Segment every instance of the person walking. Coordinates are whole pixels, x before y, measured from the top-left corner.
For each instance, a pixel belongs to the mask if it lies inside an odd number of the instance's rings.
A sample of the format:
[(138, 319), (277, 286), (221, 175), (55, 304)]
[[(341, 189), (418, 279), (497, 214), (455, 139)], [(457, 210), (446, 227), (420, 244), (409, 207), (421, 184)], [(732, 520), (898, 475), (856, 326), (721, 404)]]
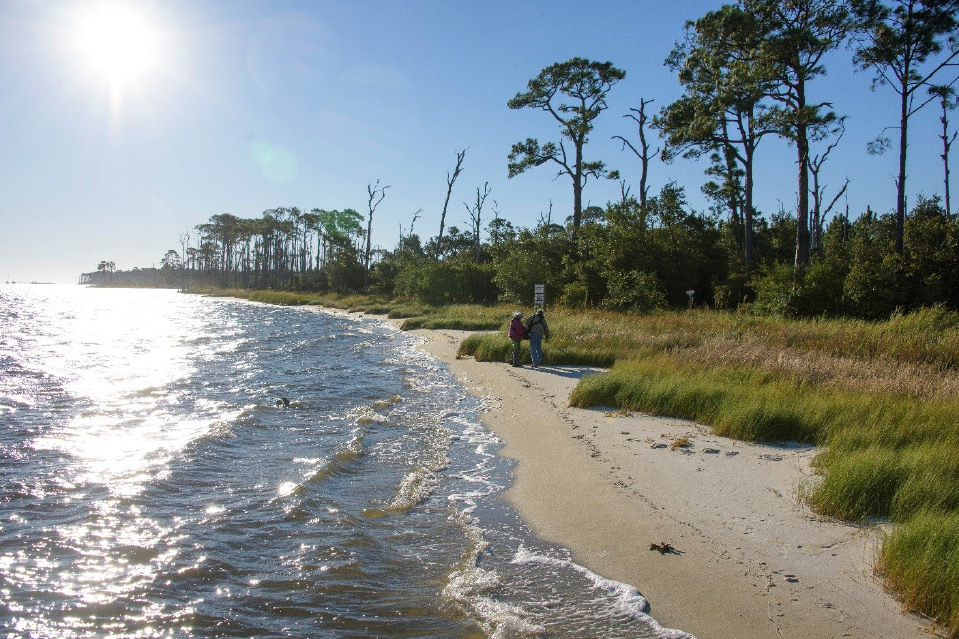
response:
[(517, 367), (521, 366), (521, 345), (525, 330), (522, 313), (516, 310), (509, 325), (508, 336), (512, 343), (512, 353), (511, 362), (512, 366)]
[(537, 367), (542, 363), (543, 357), (542, 345), (544, 338), (548, 340), (550, 336), (549, 328), (545, 318), (543, 309), (538, 309), (535, 314), (531, 315), (526, 321), (525, 325), (529, 332), (530, 347), (530, 351), (533, 367)]

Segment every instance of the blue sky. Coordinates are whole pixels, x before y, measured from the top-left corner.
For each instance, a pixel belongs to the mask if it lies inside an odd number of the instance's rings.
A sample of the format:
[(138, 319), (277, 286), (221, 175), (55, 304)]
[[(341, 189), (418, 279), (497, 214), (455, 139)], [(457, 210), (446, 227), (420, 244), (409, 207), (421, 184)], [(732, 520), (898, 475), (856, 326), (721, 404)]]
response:
[[(0, 7), (0, 278), (68, 282), (107, 259), (124, 269), (157, 265), (167, 249), (179, 248), (179, 236), (218, 213), (258, 218), (266, 208), (287, 207), (365, 210), (368, 183), (391, 186), (373, 221), (373, 243), (394, 248), (401, 224), (407, 231), (417, 210), (423, 208), (414, 230), (423, 238), (435, 235), (456, 152), (468, 147), (463, 173), (455, 185), (447, 224), (469, 227), (465, 203), (487, 182), (501, 215), (519, 226), (533, 226), (553, 202), (553, 220), (561, 221), (572, 210), (571, 184), (547, 165), (507, 180), (507, 157), (512, 143), (533, 136), (545, 141), (559, 138), (555, 124), (544, 112), (508, 109), (506, 103), (546, 66), (575, 56), (611, 61), (628, 75), (613, 89), (585, 152), (589, 159), (602, 159), (638, 189), (639, 161), (611, 137), (619, 134), (636, 141), (636, 126), (623, 116), (644, 97), (657, 109), (680, 96), (681, 87), (663, 63), (686, 23), (723, 3), (692, 0), (663, 4), (640, 1), (491, 0), (471, 2), (427, 0), (289, 1), (204, 0), (125, 3), (7, 0)], [(832, 100), (837, 113), (848, 116), (847, 133), (822, 173), (831, 193), (850, 177), (849, 206), (855, 217), (869, 204), (878, 211), (894, 209), (896, 153), (868, 156), (864, 145), (897, 120), (895, 94), (888, 88), (870, 92), (871, 74), (853, 72), (850, 51), (833, 54), (827, 75), (810, 86), (811, 99)], [(127, 67), (117, 83), (78, 41), (78, 34), (104, 6), (131, 6), (146, 24), (143, 37), (156, 42), (154, 59)], [(937, 104), (916, 115), (910, 137), (909, 198), (943, 193)], [(759, 146), (756, 204), (764, 214), (796, 206), (795, 150), (771, 139)], [(654, 192), (672, 179), (685, 187), (692, 207), (704, 210), (702, 163), (680, 160), (668, 165), (653, 163), (649, 180)], [(618, 196), (619, 184), (591, 182), (583, 199), (600, 206)]]

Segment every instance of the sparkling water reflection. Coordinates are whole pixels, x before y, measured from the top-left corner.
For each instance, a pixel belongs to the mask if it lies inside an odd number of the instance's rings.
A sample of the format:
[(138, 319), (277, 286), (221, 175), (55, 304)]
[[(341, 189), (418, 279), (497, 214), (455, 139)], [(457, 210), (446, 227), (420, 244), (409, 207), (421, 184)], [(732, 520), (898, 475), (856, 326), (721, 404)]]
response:
[(605, 581), (572, 563), (566, 550), (539, 543), (496, 495), (508, 483), (508, 461), (494, 455), (500, 443), (477, 422), (483, 403), (465, 394), (444, 368), (415, 349), (415, 340), (383, 322), (305, 308), (287, 308), (153, 291), (0, 286), (0, 627), (8, 637), (631, 637), (682, 636), (660, 628), (643, 613), (645, 603), (632, 587)]

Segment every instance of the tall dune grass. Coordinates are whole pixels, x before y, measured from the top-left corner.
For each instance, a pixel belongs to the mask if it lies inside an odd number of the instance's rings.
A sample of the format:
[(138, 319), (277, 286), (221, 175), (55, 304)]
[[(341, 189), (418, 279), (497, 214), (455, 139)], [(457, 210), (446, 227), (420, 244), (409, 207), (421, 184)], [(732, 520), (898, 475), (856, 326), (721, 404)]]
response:
[(950, 631), (953, 637), (959, 636), (959, 513), (931, 510), (918, 513), (898, 528), (885, 539), (880, 554), (877, 572), (885, 581), (886, 586), (898, 595), (907, 609), (925, 614), (942, 622)]

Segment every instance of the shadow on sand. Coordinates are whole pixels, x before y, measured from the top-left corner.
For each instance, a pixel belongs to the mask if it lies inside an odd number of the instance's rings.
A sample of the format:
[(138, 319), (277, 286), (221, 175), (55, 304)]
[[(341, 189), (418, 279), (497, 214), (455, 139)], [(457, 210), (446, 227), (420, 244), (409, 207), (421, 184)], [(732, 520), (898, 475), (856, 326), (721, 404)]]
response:
[(591, 366), (555, 365), (545, 363), (535, 367), (529, 364), (524, 364), (522, 368), (532, 371), (549, 373), (555, 375), (572, 379), (580, 379), (588, 375), (604, 373), (607, 369)]

